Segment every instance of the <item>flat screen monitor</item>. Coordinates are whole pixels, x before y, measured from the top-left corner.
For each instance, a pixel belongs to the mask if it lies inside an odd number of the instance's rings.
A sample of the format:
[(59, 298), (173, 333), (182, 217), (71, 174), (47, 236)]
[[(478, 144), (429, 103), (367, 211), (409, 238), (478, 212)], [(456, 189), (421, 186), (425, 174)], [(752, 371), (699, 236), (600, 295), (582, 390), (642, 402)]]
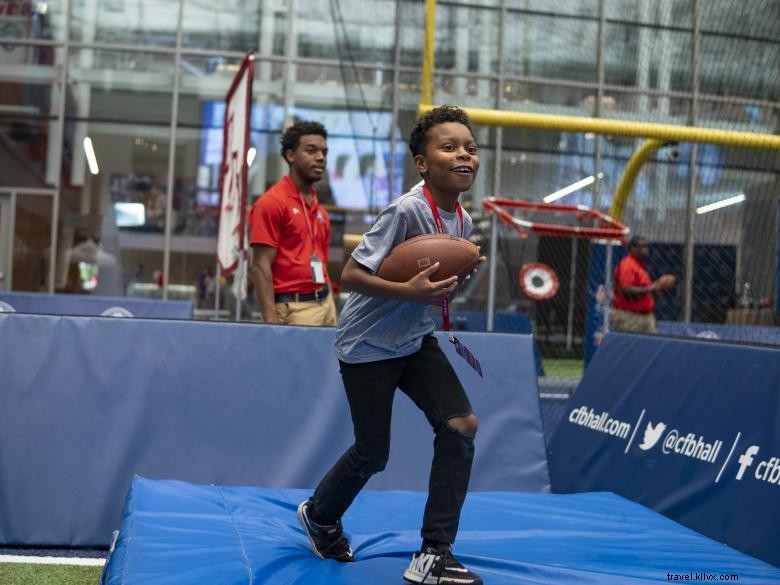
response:
[(118, 227), (135, 227), (145, 225), (146, 219), (145, 207), (143, 203), (137, 202), (113, 202), (116, 219), (116, 223)]

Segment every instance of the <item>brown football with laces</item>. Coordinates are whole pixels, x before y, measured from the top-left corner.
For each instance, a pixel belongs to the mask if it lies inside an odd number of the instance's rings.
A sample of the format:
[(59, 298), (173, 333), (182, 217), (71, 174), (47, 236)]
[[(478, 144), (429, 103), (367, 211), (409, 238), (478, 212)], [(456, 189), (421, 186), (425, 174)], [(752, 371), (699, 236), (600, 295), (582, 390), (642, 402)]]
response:
[(409, 239), (396, 246), (384, 259), (377, 273), (380, 278), (396, 282), (406, 282), (423, 270), (437, 262), (441, 263), (438, 269), (431, 277), (431, 281), (440, 281), (457, 274), (461, 279), (470, 274), (479, 262), (480, 248), (466, 239), (446, 234), (423, 234)]

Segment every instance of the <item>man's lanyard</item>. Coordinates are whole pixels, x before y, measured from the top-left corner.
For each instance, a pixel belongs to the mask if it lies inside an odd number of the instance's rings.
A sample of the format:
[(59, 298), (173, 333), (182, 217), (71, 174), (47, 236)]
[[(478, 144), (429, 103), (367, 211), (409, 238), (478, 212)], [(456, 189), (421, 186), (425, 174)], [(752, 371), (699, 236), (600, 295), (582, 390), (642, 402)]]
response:
[[(431, 194), (427, 184), (423, 184), (423, 191), (426, 199), (432, 211), (435, 222), (437, 227), (438, 233), (446, 233), (436, 204)], [(441, 302), (441, 306), (443, 326), (444, 331), (451, 331), (451, 324), (449, 312), (449, 300), (445, 297)], [(456, 201), (456, 208), (460, 221), (460, 237), (463, 237), (465, 228), (462, 208), (459, 202)]]
[[(299, 190), (298, 192), (299, 198), (303, 207), (303, 212), (306, 222), (307, 230), (312, 241), (314, 254), (316, 254), (317, 246), (316, 235), (317, 229), (317, 225), (312, 226), (305, 200)], [(312, 210), (317, 202), (316, 194), (312, 189)]]

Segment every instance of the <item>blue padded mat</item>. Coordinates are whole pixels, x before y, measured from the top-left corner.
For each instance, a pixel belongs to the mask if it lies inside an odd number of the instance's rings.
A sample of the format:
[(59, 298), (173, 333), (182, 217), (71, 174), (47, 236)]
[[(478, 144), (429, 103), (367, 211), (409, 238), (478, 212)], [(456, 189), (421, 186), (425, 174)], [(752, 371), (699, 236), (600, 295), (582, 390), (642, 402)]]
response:
[[(358, 562), (349, 564), (319, 559), (310, 552), (294, 511), (310, 490), (250, 488), (198, 485), (175, 481), (155, 481), (136, 477), (129, 492), (119, 536), (103, 575), (103, 585), (236, 585), (240, 584), (329, 585), (400, 584), (411, 553), (419, 547), (419, 526), (425, 501), (424, 493), (399, 491), (363, 491), (343, 519)], [(705, 576), (737, 575), (741, 583), (780, 583), (780, 570), (703, 536), (637, 504), (610, 493), (558, 494), (502, 492), (475, 492), (468, 495), (454, 552), (459, 560), (483, 576), (487, 585), (532, 584), (653, 584), (674, 581), (674, 575)]]

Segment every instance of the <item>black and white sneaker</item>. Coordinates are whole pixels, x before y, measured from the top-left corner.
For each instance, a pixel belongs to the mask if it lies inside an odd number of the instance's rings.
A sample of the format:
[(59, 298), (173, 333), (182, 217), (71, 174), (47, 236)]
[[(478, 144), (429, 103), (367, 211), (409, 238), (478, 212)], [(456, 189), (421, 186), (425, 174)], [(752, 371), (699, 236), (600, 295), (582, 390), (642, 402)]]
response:
[(483, 585), (482, 579), (467, 569), (454, 558), (450, 548), (440, 549), (426, 547), (421, 551), (414, 553), (409, 566), (402, 577), (409, 583), (428, 585), (442, 585), (446, 584), (461, 585)]
[(312, 501), (307, 499), (297, 507), (297, 516), (304, 532), (310, 540), (314, 554), (324, 559), (330, 558), (342, 562), (354, 562), (355, 558), (352, 550), (343, 533), (343, 528), (340, 521), (333, 525), (323, 525), (313, 522), (310, 513)]

